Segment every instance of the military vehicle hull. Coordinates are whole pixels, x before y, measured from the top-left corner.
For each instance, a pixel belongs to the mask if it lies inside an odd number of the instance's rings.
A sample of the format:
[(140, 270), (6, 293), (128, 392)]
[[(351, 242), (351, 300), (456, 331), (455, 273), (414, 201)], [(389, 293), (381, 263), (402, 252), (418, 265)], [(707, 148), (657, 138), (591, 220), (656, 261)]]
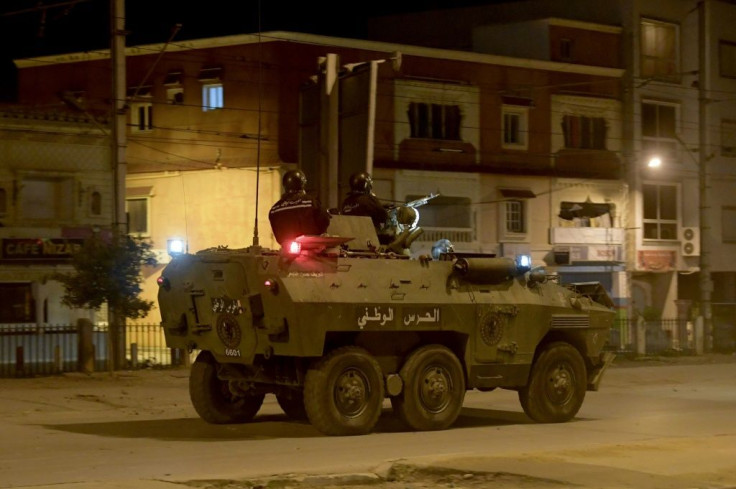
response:
[(613, 356), (603, 351), (614, 317), (608, 297), (595, 286), (564, 287), (547, 278), (543, 272), (521, 268), (507, 257), (446, 255), (443, 260), (411, 259), (391, 253), (347, 250), (328, 238), (304, 241), (308, 248), (294, 254), (255, 247), (240, 250), (214, 249), (174, 258), (160, 277), (159, 303), (168, 347), (201, 351), (192, 367), (189, 392), (198, 415), (212, 423), (244, 422), (256, 415), (265, 394), (273, 392), (289, 417), (307, 419), (321, 431), (333, 435), (365, 434), (374, 429), (384, 398), (389, 397), (396, 412), (409, 428), (419, 430), (446, 429), (457, 419), (467, 389), (491, 390), (497, 388), (517, 389), (524, 412), (539, 422), (562, 422), (575, 417), (587, 390), (597, 390), (601, 375)]

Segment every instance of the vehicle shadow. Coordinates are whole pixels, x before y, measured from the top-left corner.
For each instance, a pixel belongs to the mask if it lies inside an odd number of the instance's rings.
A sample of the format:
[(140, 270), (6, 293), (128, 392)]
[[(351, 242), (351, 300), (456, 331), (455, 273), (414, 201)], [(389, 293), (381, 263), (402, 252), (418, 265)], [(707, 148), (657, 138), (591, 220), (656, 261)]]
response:
[[(219, 425), (209, 424), (199, 418), (184, 418), (65, 424), (46, 424), (40, 425), (47, 429), (79, 434), (118, 438), (148, 438), (166, 441), (191, 441), (214, 442), (232, 440), (247, 440), (289, 438), (315, 438), (325, 436), (305, 421), (295, 421), (282, 414), (258, 415), (252, 422), (241, 424)], [(463, 408), (456, 422), (450, 429), (481, 427), (494, 427), (534, 423), (522, 413), (476, 408)], [(391, 409), (384, 409), (373, 433), (389, 433), (412, 432), (393, 413)]]

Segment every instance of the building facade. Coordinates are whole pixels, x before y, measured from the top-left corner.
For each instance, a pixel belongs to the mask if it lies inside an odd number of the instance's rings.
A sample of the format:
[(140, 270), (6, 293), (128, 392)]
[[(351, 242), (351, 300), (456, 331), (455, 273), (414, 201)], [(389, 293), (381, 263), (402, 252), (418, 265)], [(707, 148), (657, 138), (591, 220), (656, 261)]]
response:
[[(320, 59), (333, 53), (339, 56), (341, 77), (360, 64), (401, 55), (401, 64), (382, 63), (377, 70), (372, 167), (376, 192), (385, 202), (403, 202), (437, 191), (441, 196), (419, 209), (424, 236), (412, 246), (413, 254), (426, 253), (437, 238), (449, 237), (460, 251), (488, 252), (509, 256), (530, 252), (536, 265), (544, 265), (571, 279), (588, 278), (606, 283), (623, 308), (626, 304), (624, 226), (628, 205), (628, 186), (622, 178), (621, 141), (621, 70), (616, 59), (591, 65), (280, 32), (183, 42), (173, 46), (144, 46), (127, 48), (128, 111), (127, 194), (129, 233), (150, 238), (163, 264), (168, 239), (185, 238), (189, 252), (220, 245), (238, 248), (255, 244), (276, 247), (267, 218), (268, 209), (280, 196), (280, 178), (285, 170), (302, 164), (305, 154), (300, 134), (307, 109), (302, 95), (306, 85), (321, 74)], [(19, 61), (19, 103), (28, 109), (60, 105), (59, 93), (69, 94), (86, 110), (107, 110), (110, 78), (108, 53), (85, 53)], [(356, 131), (343, 129), (336, 144), (346, 165)], [(582, 29), (603, 42), (618, 42), (615, 29)], [(145, 299), (155, 300), (157, 270), (146, 271)], [(351, 114), (350, 98), (338, 108), (344, 121)], [(158, 323), (158, 312), (154, 310), (147, 320)], [(311, 182), (323, 176), (307, 174)]]
[(95, 319), (93, 311), (71, 310), (61, 304), (63, 289), (60, 283), (50, 279), (51, 274), (71, 272), (71, 257), (93, 233), (109, 233), (112, 203), (112, 177), (109, 142), (100, 130), (88, 117), (59, 112), (6, 107), (0, 110), (0, 323), (25, 324), (72, 324), (79, 318)]
[[(603, 3), (572, 0), (563, 2), (535, 1), (492, 5), (427, 13), (421, 16), (406, 15), (374, 19), (369, 32), (373, 39), (537, 59), (598, 64), (614, 55), (626, 70), (623, 79), (621, 154), (630, 195), (626, 216), (627, 271), (630, 278), (631, 314), (691, 317), (702, 314), (698, 307), (705, 290), (713, 299), (713, 332), (716, 342), (729, 349), (736, 338), (736, 263), (728, 258), (734, 254), (734, 205), (736, 177), (733, 152), (736, 81), (734, 74), (736, 5), (731, 1), (711, 0), (700, 2), (693, 0), (621, 0)], [(595, 43), (573, 33), (589, 22), (620, 28), (620, 47)], [(435, 29), (447, 23), (448, 16), (453, 18), (451, 33)], [(648, 162), (656, 155), (663, 164), (651, 169)], [(398, 27), (411, 22), (411, 34)]]

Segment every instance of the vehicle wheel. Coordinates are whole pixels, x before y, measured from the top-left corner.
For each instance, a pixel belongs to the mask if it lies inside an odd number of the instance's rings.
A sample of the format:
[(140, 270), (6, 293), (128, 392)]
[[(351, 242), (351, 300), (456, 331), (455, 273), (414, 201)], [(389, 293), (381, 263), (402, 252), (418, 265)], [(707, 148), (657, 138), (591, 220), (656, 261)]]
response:
[(302, 391), (288, 390), (290, 391), (285, 391), (276, 395), (277, 401), (280, 407), (289, 418), (300, 421), (307, 421), (307, 416), (304, 404), (304, 397)]
[(263, 403), (264, 395), (237, 395), (232, 392), (227, 381), (222, 380), (217, 377), (217, 362), (209, 352), (203, 351), (198, 356), (191, 368), (189, 383), (190, 398), (195, 409), (199, 416), (208, 423), (217, 424), (244, 423), (251, 420), (256, 414)]
[(304, 403), (309, 421), (320, 431), (328, 435), (355, 435), (366, 434), (372, 431), (381, 413), (384, 395), (382, 374), (378, 363), (367, 351), (358, 347), (349, 346), (336, 349), (318, 361), (315, 366), (308, 371), (305, 378)]
[(524, 412), (535, 421), (545, 423), (555, 423), (568, 421), (576, 415), (584, 400), (587, 385), (585, 364), (578, 350), (565, 342), (556, 342), (545, 346), (537, 358), (532, 367), (528, 384), (519, 390), (519, 398)]
[(463, 404), (465, 392), (465, 378), (461, 363), (452, 351), (442, 345), (428, 345), (413, 351), (399, 372), (404, 382), (403, 392), (398, 396), (391, 398), (393, 409), (404, 424), (416, 430), (440, 430), (448, 428), (456, 421)]

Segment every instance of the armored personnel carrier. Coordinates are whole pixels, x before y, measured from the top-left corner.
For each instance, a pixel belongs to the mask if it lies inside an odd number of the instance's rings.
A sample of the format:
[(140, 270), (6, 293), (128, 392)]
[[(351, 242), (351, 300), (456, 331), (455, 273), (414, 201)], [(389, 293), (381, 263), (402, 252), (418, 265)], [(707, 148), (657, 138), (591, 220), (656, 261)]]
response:
[(256, 415), (267, 393), (273, 393), (288, 417), (307, 421), (327, 435), (357, 435), (371, 432), (380, 416), (384, 399), (388, 398), (396, 415), (412, 430), (439, 430), (451, 427), (460, 413), (466, 390), (492, 391), (495, 387), (516, 390), (525, 414), (539, 422), (565, 422), (576, 415), (588, 390), (595, 390), (613, 355), (603, 351), (614, 316), (610, 299), (597, 282), (562, 286), (547, 277), (546, 272), (510, 258), (447, 252), (436, 257), (422, 256), (416, 259), (380, 245), (369, 217), (334, 216), (325, 236), (304, 236), (276, 251), (257, 246), (241, 249), (215, 248), (173, 258), (159, 278), (159, 302), (167, 346), (200, 352), (191, 367), (189, 390), (194, 409), (207, 423), (246, 423)]

